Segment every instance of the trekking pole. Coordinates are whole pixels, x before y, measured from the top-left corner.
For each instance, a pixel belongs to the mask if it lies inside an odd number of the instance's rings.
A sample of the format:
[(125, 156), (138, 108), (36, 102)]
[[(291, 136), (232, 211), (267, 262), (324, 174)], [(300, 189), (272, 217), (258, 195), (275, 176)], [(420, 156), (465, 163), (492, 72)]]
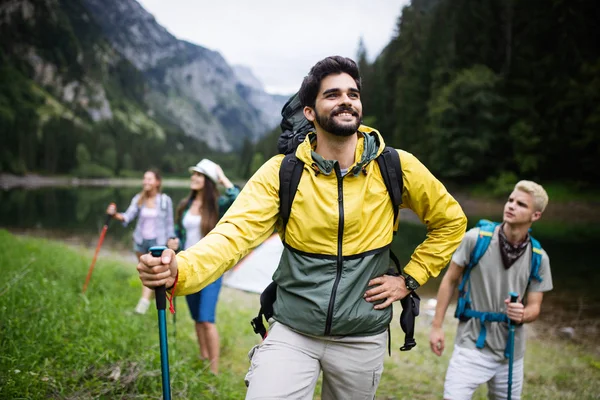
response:
[[(168, 354), (167, 333), (166, 316), (166, 290), (164, 285), (156, 288), (155, 291), (156, 305), (158, 313), (159, 336), (160, 346), (161, 369), (163, 396), (163, 400), (171, 400), (170, 385)], [(153, 257), (161, 257), (162, 253), (166, 248), (165, 246), (152, 246), (149, 250)]]
[[(99, 251), (104, 240), (109, 223), (112, 218), (113, 217), (107, 213), (104, 225), (101, 232), (99, 240), (97, 244), (94, 256), (91, 264), (88, 270), (88, 273), (85, 282), (83, 286), (82, 293), (85, 293), (95, 265)], [(115, 205), (115, 203), (111, 203), (111, 205)]]
[[(508, 322), (509, 328), (508, 341), (507, 345), (508, 349), (509, 362), (508, 381), (508, 392), (507, 396), (508, 400), (511, 400), (512, 394), (513, 363), (514, 351), (514, 345), (515, 327), (513, 321), (509, 320)], [(509, 293), (511, 303), (516, 303), (518, 298), (518, 294), (514, 292)]]

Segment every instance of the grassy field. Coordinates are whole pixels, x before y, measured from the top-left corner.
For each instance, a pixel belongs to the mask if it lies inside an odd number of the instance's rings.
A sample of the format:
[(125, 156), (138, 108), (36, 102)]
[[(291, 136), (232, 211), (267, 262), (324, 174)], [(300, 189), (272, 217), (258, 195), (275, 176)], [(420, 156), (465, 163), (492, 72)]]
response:
[[(104, 257), (99, 260), (86, 295), (80, 293), (91, 258), (88, 250), (80, 251), (59, 243), (46, 240), (16, 237), (0, 229), (2, 277), (0, 288), (0, 399), (161, 399), (160, 365), (156, 311), (140, 316), (132, 312), (140, 292), (140, 284), (132, 264)], [(199, 361), (193, 326), (184, 299), (178, 299), (177, 324), (168, 316), (171, 384), (173, 399), (243, 399), (245, 392), (243, 378), (248, 366), (247, 351), (259, 341), (248, 323), (258, 308), (258, 296), (224, 288), (218, 308), (218, 320), (222, 351), (221, 374), (217, 377), (211, 376), (206, 365)], [(600, 399), (600, 359), (581, 346), (548, 338), (540, 326), (535, 325), (528, 345), (524, 399)], [(392, 327), (392, 356), (386, 358), (385, 370), (376, 399), (440, 399), (450, 350), (439, 359), (428, 350), (427, 338), (429, 321), (425, 314), (418, 319), (417, 347), (409, 352), (399, 352), (403, 337), (395, 317)], [(447, 319), (447, 340), (452, 341), (456, 324), (452, 318)], [(486, 399), (485, 388), (481, 388), (474, 398)]]

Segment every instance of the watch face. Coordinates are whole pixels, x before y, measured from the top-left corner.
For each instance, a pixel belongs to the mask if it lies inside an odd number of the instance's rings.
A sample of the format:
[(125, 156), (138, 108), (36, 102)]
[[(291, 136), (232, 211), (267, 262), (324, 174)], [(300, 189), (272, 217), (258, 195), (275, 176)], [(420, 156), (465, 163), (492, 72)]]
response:
[(408, 278), (405, 278), (407, 288), (410, 290), (414, 290), (418, 289), (419, 285), (418, 284), (415, 280), (410, 277), (406, 277)]

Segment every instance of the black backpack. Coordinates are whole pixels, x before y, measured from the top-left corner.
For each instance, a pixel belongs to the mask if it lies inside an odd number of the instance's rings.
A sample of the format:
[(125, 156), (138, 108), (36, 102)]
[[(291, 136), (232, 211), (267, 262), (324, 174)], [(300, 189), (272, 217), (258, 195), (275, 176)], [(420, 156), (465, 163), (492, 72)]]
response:
[[(280, 199), (280, 215), (282, 219), (282, 226), (284, 230), (290, 216), (291, 208), (303, 171), (304, 163), (296, 157), (295, 152), (300, 143), (304, 141), (306, 136), (313, 128), (312, 123), (305, 118), (299, 97), (297, 93), (286, 102), (281, 111), (282, 121), (280, 125), (282, 132), (278, 140), (278, 151), (285, 156), (281, 164), (279, 173), (280, 183), (279, 193)], [(399, 214), (399, 208), (402, 202), (402, 194), (403, 186), (401, 165), (398, 153), (394, 148), (387, 146), (376, 159), (394, 208), (394, 218), (393, 222), (395, 227)], [(405, 334), (405, 344), (400, 349), (404, 351), (409, 350), (416, 345), (414, 338), (414, 326), (415, 318), (419, 313), (420, 297), (414, 292), (401, 300), (403, 310), (400, 319), (400, 324)], [(263, 292), (260, 297), (261, 308), (257, 316), (251, 322), (255, 332), (265, 338), (267, 332), (262, 320), (263, 315), (267, 321), (273, 316), (273, 304), (276, 299), (277, 284), (273, 281)], [(388, 274), (397, 276), (401, 274), (401, 266), (396, 256), (390, 251), (390, 255), (397, 269), (389, 269)]]
[(299, 144), (303, 142), (307, 134), (314, 128), (312, 123), (305, 118), (300, 100), (297, 92), (286, 102), (281, 111), (282, 119), (280, 126), (282, 132), (278, 140), (278, 145), (277, 147), (280, 154), (286, 154), (294, 153)]
[[(282, 119), (280, 126), (282, 132), (278, 140), (278, 151), (285, 156), (281, 164), (279, 173), (280, 183), (280, 215), (282, 219), (284, 229), (288, 221), (291, 208), (303, 170), (303, 162), (297, 159), (295, 152), (298, 146), (304, 141), (307, 134), (314, 129), (313, 124), (305, 118), (299, 97), (297, 92), (286, 102), (281, 111)], [(394, 208), (394, 226), (398, 217), (399, 207), (402, 202), (402, 173), (400, 161), (397, 151), (393, 147), (386, 146), (384, 150), (376, 159), (392, 201)]]

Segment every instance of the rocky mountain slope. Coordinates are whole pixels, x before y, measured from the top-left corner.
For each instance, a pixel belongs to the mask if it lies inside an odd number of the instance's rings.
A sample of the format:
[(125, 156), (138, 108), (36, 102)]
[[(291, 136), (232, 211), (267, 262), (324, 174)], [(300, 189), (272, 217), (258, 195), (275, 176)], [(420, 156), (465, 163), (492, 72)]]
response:
[(155, 19), (134, 0), (82, 0), (114, 48), (148, 77), (152, 81), (153, 89), (146, 98), (155, 111), (171, 121), (177, 121), (187, 133), (203, 139), (213, 147), (228, 150), (233, 143), (241, 143), (240, 139), (248, 138), (254, 141), (278, 123), (280, 116), (279, 112), (285, 99), (267, 94), (255, 77), (248, 79), (249, 71), (241, 78), (219, 53), (191, 43), (179, 40), (157, 23)]
[[(157, 139), (176, 131), (203, 142), (215, 151), (231, 151), (247, 140), (254, 141), (277, 125), (285, 98), (266, 93), (257, 79), (246, 69), (241, 76), (218, 52), (176, 38), (166, 30), (134, 0), (7, 0), (0, 3), (0, 34), (3, 38), (0, 57), (4, 68), (0, 74), (0, 83), (15, 89), (6, 90), (5, 101), (0, 98), (0, 112), (4, 109), (7, 114), (21, 115), (23, 110), (15, 108), (11, 92), (22, 91), (29, 93), (36, 116), (35, 125), (27, 129), (43, 130), (48, 121), (57, 118), (69, 120), (80, 129), (94, 132), (102, 122), (113, 126), (117, 123), (130, 133), (141, 132)], [(25, 135), (23, 123), (13, 128)], [(20, 163), (19, 154), (11, 154), (14, 162)], [(33, 149), (29, 157), (40, 151)], [(11, 73), (20, 78), (10, 78)], [(8, 127), (2, 135), (8, 135)]]

